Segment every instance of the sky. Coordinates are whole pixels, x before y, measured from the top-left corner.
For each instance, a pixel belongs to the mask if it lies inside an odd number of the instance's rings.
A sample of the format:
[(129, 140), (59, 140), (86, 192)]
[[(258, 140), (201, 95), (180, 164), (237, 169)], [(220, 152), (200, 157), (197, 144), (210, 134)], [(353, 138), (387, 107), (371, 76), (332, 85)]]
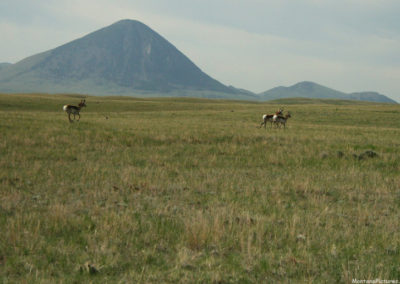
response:
[(205, 72), (222, 83), (259, 93), (278, 86), (290, 86), (302, 81), (311, 81), (343, 92), (376, 91), (400, 102), (400, 0), (172, 0), (0, 0), (0, 62), (15, 63), (27, 57), (59, 46), (123, 19), (131, 19), (141, 21), (168, 40)]

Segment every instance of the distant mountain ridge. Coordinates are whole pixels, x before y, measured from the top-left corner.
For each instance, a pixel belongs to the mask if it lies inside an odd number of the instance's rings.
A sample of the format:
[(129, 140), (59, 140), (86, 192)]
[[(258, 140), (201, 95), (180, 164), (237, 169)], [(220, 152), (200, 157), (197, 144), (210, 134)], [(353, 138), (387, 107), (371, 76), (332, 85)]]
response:
[(287, 98), (304, 98), (327, 99), (357, 100), (365, 101), (385, 103), (393, 103), (397, 104), (397, 102), (381, 94), (374, 92), (363, 92), (353, 93), (349, 94), (332, 89), (315, 83), (314, 82), (304, 81), (289, 87), (284, 87), (282, 86), (274, 88), (259, 94), (260, 100), (264, 101)]
[(187, 97), (217, 98), (262, 101), (287, 98), (311, 98), (357, 100), (388, 103), (397, 103), (393, 100), (376, 92), (364, 92), (348, 94), (311, 82), (301, 82), (289, 87), (277, 87), (257, 95), (250, 91), (225, 85), (214, 79), (201, 70), (187, 57), (174, 46), (160, 35), (144, 24), (134, 20), (121, 20), (111, 25), (53, 49), (26, 58), (14, 64), (6, 63), (0, 63), (0, 92), (7, 93), (70, 93), (100, 95), (126, 95), (147, 97), (152, 96)]
[(190, 90), (204, 94), (209, 91), (212, 96), (218, 96), (218, 93), (228, 94), (232, 96), (239, 95), (252, 100), (258, 96), (243, 92), (238, 89), (228, 87), (207, 75), (175, 47), (160, 35), (142, 23), (134, 20), (123, 20), (56, 48), (27, 58), (15, 64), (0, 69), (0, 92), (44, 92), (53, 93), (64, 92), (98, 94), (132, 94), (136, 92), (149, 92), (162, 93), (175, 92), (184, 94), (184, 91)]
[(3, 62), (4, 63), (0, 63), (0, 70), (3, 68), (8, 67), (13, 64), (9, 63)]

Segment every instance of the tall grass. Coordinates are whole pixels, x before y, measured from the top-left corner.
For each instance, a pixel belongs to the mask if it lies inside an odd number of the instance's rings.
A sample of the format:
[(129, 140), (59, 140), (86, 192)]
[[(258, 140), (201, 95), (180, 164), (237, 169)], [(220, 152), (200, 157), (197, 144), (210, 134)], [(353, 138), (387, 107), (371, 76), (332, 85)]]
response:
[[(35, 283), (192, 282), (249, 282), (350, 282), (354, 279), (400, 279), (400, 238), (399, 234), (400, 206), (400, 140), (399, 107), (395, 105), (350, 104), (297, 104), (292, 101), (284, 107), (293, 114), (285, 129), (258, 129), (262, 114), (276, 111), (276, 105), (226, 101), (186, 99), (144, 99), (88, 97), (79, 123), (69, 123), (61, 105), (80, 101), (78, 96), (25, 95), (0, 95), (0, 279), (5, 283)], [(361, 154), (369, 150), (378, 155), (372, 158)]]

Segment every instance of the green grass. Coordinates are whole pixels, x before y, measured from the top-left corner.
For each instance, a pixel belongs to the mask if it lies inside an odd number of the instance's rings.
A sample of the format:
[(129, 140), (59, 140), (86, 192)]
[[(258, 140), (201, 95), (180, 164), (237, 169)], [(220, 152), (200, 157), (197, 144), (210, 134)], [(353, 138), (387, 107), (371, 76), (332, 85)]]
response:
[[(351, 283), (352, 279), (400, 279), (400, 139), (399, 106), (395, 105), (310, 103), (280, 102), (292, 115), (285, 129), (258, 129), (262, 114), (275, 112), (278, 105), (217, 100), (185, 99), (138, 99), (119, 97), (86, 97), (88, 107), (82, 110), (80, 122), (70, 123), (62, 109), (63, 104), (78, 104), (80, 96), (24, 95), (0, 95), (0, 278), (3, 283), (178, 283), (266, 283), (281, 282)], [(372, 158), (357, 158), (368, 149), (379, 155)], [(89, 273), (88, 263), (96, 268), (97, 273)]]

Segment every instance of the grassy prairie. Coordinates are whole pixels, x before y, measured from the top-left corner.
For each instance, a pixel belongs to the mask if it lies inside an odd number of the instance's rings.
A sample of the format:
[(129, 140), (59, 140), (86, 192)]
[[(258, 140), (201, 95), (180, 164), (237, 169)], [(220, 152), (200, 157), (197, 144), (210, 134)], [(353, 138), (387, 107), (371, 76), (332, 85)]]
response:
[[(269, 283), (278, 282), (351, 283), (352, 279), (400, 279), (400, 107), (396, 105), (352, 104), (336, 101), (298, 102), (292, 100), (275, 104), (193, 99), (146, 99), (86, 97), (88, 107), (82, 111), (80, 123), (69, 123), (62, 104), (79, 102), (80, 96), (27, 95), (0, 95), (0, 283), (214, 283)], [(280, 105), (293, 114), (285, 129), (258, 129), (262, 113), (275, 111)], [(365, 151), (373, 151), (378, 156), (368, 158)]]

